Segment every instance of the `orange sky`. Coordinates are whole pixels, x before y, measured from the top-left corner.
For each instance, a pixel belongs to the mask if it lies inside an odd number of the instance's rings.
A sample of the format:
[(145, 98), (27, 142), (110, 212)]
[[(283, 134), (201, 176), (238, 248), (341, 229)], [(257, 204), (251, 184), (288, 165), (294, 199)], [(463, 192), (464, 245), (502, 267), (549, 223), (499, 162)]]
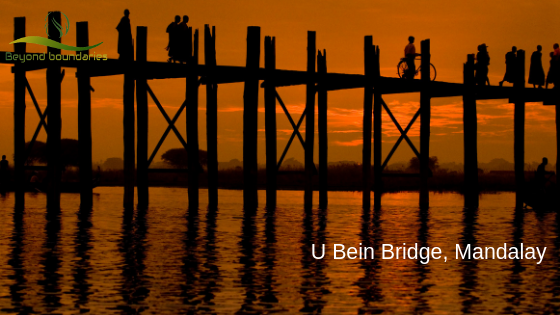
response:
[[(176, 14), (191, 16), (189, 25), (202, 30), (204, 24), (216, 25), (217, 38), (217, 63), (223, 65), (245, 65), (246, 26), (261, 25), (261, 35), (276, 36), (278, 69), (304, 70), (306, 66), (306, 43), (307, 29), (317, 31), (317, 49), (327, 49), (329, 72), (363, 73), (363, 36), (372, 34), (374, 44), (381, 46), (381, 75), (396, 76), (396, 67), (409, 35), (417, 37), (417, 50), (421, 39), (431, 38), (432, 62), (437, 68), (438, 81), (461, 82), (463, 64), (468, 53), (475, 53), (478, 44), (487, 43), (491, 59), (489, 76), (491, 84), (496, 85), (505, 71), (504, 54), (514, 45), (527, 51), (527, 74), (530, 55), (538, 44), (543, 45), (543, 64), (548, 72), (548, 53), (559, 40), (557, 14), (560, 10), (560, 3), (552, 0), (535, 2), (518, 0), (468, 1), (457, 2), (440, 0), (422, 1), (351, 0), (347, 1), (319, 0), (247, 1), (105, 1), (0, 1), (3, 17), (0, 21), (0, 51), (12, 51), (13, 17), (27, 16), (27, 35), (44, 36), (44, 18), (49, 10), (60, 10), (70, 18), (71, 27), (63, 42), (75, 46), (75, 21), (89, 21), (90, 43), (104, 42), (94, 50), (116, 59), (117, 33), (115, 29), (126, 7), (130, 10), (134, 37), (136, 26), (148, 26), (148, 60), (163, 61), (168, 57), (164, 48), (167, 44), (166, 28)], [(93, 130), (94, 162), (122, 155), (122, 76), (92, 78)], [(363, 90), (335, 91), (329, 94), (329, 161), (360, 160)], [(485, 162), (498, 157), (513, 161), (513, 105), (504, 100), (478, 102), (479, 140), (479, 161)], [(432, 120), (431, 155), (437, 155), (442, 162), (462, 162), (462, 98), (432, 99)], [(235, 158), (242, 159), (242, 128), (243, 84), (229, 84), (219, 86), (219, 162)], [(554, 108), (528, 103), (526, 111), (526, 161), (537, 161), (544, 155), (555, 161)], [(0, 65), (0, 131), (4, 136), (0, 142), (0, 153), (8, 155), (10, 160), (13, 153), (13, 76), (8, 65)], [(63, 138), (77, 138), (77, 93), (74, 69), (68, 69), (63, 84)], [(152, 81), (148, 82), (171, 117), (184, 99), (184, 79)], [(419, 94), (409, 94), (384, 97), (404, 129), (419, 104)], [(306, 90), (302, 87), (283, 87), (278, 90), (296, 122), (304, 106)], [(150, 100), (150, 129), (149, 148), (153, 149), (166, 127), (166, 122)], [(26, 75), (42, 108), (46, 105), (45, 75), (43, 70)], [(383, 148), (386, 155), (400, 134), (385, 114)], [(278, 106), (279, 156), (290, 135), (290, 125)], [(263, 93), (260, 89), (259, 140), (259, 163), (265, 163)], [(32, 102), (28, 97), (26, 139), (30, 140), (38, 121)], [(205, 149), (205, 95), (201, 87), (200, 104), (200, 146)], [(410, 159), (413, 153), (403, 143), (393, 158), (393, 162)], [(171, 133), (156, 158), (168, 149), (181, 146)], [(287, 156), (303, 161), (303, 149), (295, 142)], [(419, 123), (410, 132), (413, 142), (418, 143)], [(44, 47), (28, 44), (29, 52), (45, 52)], [(176, 125), (185, 135), (185, 119), (183, 114)], [(39, 139), (47, 139), (43, 130)]]

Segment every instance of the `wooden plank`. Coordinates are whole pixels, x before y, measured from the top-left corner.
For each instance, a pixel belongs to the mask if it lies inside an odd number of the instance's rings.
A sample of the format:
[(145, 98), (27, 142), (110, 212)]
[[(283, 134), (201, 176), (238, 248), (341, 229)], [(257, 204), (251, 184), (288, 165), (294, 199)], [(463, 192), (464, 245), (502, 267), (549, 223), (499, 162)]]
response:
[(524, 141), (525, 133), (525, 105), (524, 98), (525, 76), (525, 50), (518, 50), (515, 67), (516, 67), (516, 79), (514, 83), (515, 96), (514, 111), (514, 163), (516, 192), (516, 202), (515, 204), (517, 209), (522, 209), (523, 205), (523, 194), (525, 186), (524, 173), (524, 156), (525, 152), (524, 149), (525, 145)]
[[(91, 118), (91, 83), (89, 77), (82, 76), (77, 78), (78, 92), (78, 130), (79, 152), (79, 167), (80, 189), (80, 207), (83, 209), (90, 209), (93, 204), (92, 185), (92, 141)], [(76, 42), (78, 47), (89, 46), (89, 39), (88, 22), (76, 22)], [(90, 50), (85, 50), (80, 53), (88, 55)], [(83, 71), (84, 67), (78, 67), (77, 72)]]
[(364, 88), (363, 123), (363, 128), (362, 171), (362, 204), (364, 209), (370, 209), (371, 203), (371, 181), (372, 149), (371, 145), (372, 139), (372, 114), (374, 70), (373, 66), (374, 48), (372, 41), (372, 36), (366, 36), (364, 39), (364, 72), (366, 76), (366, 85)]
[(259, 82), (257, 71), (259, 69), (260, 55), (260, 27), (252, 26), (248, 28), (247, 42), (246, 75), (244, 90), (243, 135), (243, 164), (244, 194), (243, 196), (245, 209), (253, 209), (258, 206), (257, 187), (257, 144), (258, 122), (258, 104)]
[[(322, 81), (319, 81), (318, 100), (318, 124), (319, 158), (319, 209), (326, 209), (328, 205), (328, 118), (328, 91), (325, 85)], [(327, 74), (327, 57), (326, 50), (323, 50), (323, 54), (319, 50), (317, 57), (317, 70), (318, 74)]]
[(429, 166), (430, 140), (431, 101), (430, 90), (430, 63), (430, 39), (421, 42), (421, 66), (422, 70), (421, 77), (422, 89), (420, 93), (420, 159), (420, 207), (425, 208), (429, 206), (429, 193), (428, 180), (430, 172)]
[(277, 200), (277, 139), (276, 104), (276, 89), (274, 85), (274, 77), (271, 75), (276, 66), (275, 45), (275, 38), (266, 35), (264, 49), (265, 69), (270, 71), (265, 82), (267, 83), (264, 88), (265, 124), (266, 161), (266, 205), (267, 209), (275, 209)]
[[(148, 163), (148, 136), (149, 132), (148, 125), (148, 92), (147, 81), (143, 76), (136, 74), (136, 92), (137, 114), (137, 164), (136, 177), (138, 197), (138, 208), (147, 208), (149, 201)], [(147, 27), (138, 25), (136, 39), (136, 63), (140, 66), (147, 61)]]
[[(14, 151), (14, 172), (15, 194), (15, 204), (17, 209), (23, 209), (24, 203), (25, 181), (25, 174), (24, 170), (25, 162), (25, 115), (26, 103), (25, 99), (26, 91), (26, 72), (20, 69), (22, 64), (16, 64), (14, 67)], [(26, 36), (26, 21), (25, 17), (16, 17), (14, 20), (14, 40), (21, 38)], [(20, 54), (26, 53), (26, 43), (18, 43), (14, 45), (14, 52)]]
[[(60, 160), (61, 142), (61, 68), (58, 64), (53, 64), (48, 67), (46, 72), (47, 90), (47, 105), (49, 109), (47, 130), (47, 168), (48, 166), (47, 177), (48, 184), (47, 193), (47, 209), (50, 211), (58, 211), (60, 208), (60, 186), (62, 166)], [(49, 39), (59, 42), (61, 41), (60, 35), (55, 26), (55, 22), (60, 25), (61, 19), (61, 12), (55, 11), (48, 14), (48, 27)], [(49, 47), (48, 50), (49, 54), (60, 54), (60, 49)]]
[[(188, 164), (188, 200), (190, 210), (197, 211), (199, 207), (199, 175), (200, 171), (199, 156), (198, 121), (198, 92), (199, 86), (198, 75), (194, 72), (188, 72), (186, 79), (186, 98), (187, 102), (186, 111), (186, 117)], [(198, 63), (198, 30), (193, 31), (190, 27), (186, 40), (192, 44), (192, 54), (186, 64), (195, 67)]]
[[(218, 201), (218, 112), (217, 97), (218, 85), (213, 81), (215, 70), (208, 70), (206, 86), (206, 102), (207, 107), (206, 112), (207, 142), (207, 165), (208, 187), (208, 197), (209, 207), (216, 208)], [(216, 67), (216, 50), (215, 46), (216, 38), (215, 27), (212, 27), (212, 33), (210, 30), (209, 25), (205, 25), (205, 62), (208, 67)]]
[[(304, 207), (308, 209), (312, 207), (313, 199), (313, 175), (315, 174), (314, 155), (315, 114), (315, 81), (311, 79), (307, 82), (306, 89), (306, 106), (305, 157), (305, 170), (306, 174), (305, 178)], [(313, 31), (308, 31), (307, 62), (307, 74), (314, 74), (316, 67), (316, 33)]]
[(464, 86), (465, 84), (463, 99), (464, 151), (464, 203), (466, 208), (473, 209), (477, 209), (479, 200), (478, 191), (478, 173), (477, 150), (477, 131), (476, 88), (475, 75), (474, 54), (469, 54), (467, 58), (467, 63), (464, 64)]

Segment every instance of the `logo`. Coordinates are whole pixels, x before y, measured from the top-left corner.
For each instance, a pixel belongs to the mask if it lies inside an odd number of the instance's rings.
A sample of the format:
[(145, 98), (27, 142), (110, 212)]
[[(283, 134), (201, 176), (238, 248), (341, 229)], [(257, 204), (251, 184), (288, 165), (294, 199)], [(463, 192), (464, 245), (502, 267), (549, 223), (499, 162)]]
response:
[[(45, 37), (35, 36), (27, 36), (10, 42), (10, 44), (21, 43), (27, 43), (41, 45), (53, 48), (71, 51), (82, 51), (91, 49), (96, 47), (102, 44), (103, 42), (90, 46), (84, 47), (77, 47), (63, 44)], [(50, 19), (53, 23), (55, 30), (49, 29), (49, 19), (50, 11), (45, 18), (45, 30), (47, 35), (53, 37), (57, 36), (60, 38), (68, 33), (70, 26), (69, 19), (65, 14), (61, 12), (62, 16), (67, 20), (64, 26), (59, 23), (53, 18)]]

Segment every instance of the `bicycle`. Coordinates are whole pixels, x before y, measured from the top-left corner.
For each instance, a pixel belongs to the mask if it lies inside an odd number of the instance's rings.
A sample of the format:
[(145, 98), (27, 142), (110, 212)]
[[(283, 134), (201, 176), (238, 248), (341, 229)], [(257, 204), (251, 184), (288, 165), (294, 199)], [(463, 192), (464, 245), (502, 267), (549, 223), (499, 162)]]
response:
[[(408, 70), (408, 67), (407, 58), (401, 58), (401, 59), (397, 66), (397, 72), (400, 78), (405, 78), (405, 76)], [(430, 73), (430, 79), (431, 81), (435, 81), (436, 75), (436, 71), (435, 67), (431, 62), (430, 64), (430, 68), (431, 66)], [(421, 66), (418, 66), (414, 73), (415, 78), (419, 73), (421, 73)]]

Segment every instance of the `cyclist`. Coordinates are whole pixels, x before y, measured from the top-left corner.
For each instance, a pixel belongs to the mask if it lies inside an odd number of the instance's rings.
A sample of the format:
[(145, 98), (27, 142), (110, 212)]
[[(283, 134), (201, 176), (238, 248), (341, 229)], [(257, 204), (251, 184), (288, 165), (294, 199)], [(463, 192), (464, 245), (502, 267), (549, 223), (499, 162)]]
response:
[(415, 49), (414, 42), (415, 38), (413, 36), (409, 36), (408, 41), (409, 39), (409, 43), (405, 48), (405, 57), (407, 64), (407, 70), (404, 77), (408, 79), (413, 79), (415, 75), (415, 71), (416, 69), (415, 64), (415, 60), (414, 62), (416, 56), (420, 56), (420, 54), (417, 54)]

